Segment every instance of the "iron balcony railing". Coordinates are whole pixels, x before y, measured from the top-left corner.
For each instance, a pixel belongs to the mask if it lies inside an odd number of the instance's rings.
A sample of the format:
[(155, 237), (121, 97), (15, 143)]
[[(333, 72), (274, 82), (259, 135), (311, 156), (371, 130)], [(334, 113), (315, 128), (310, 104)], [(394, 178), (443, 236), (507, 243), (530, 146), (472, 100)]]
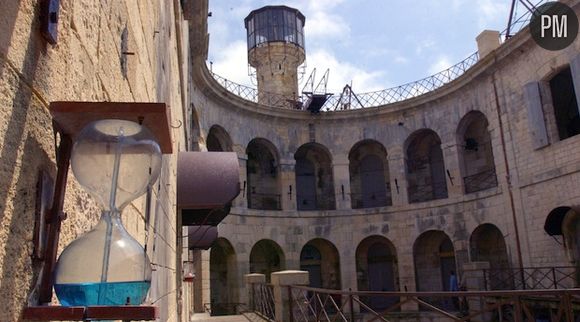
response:
[(409, 202), (412, 203), (422, 202), (446, 198), (448, 197), (448, 193), (447, 186), (445, 180), (440, 182), (427, 183), (421, 184), (413, 183), (409, 183), (408, 194)]
[(491, 168), (491, 169), (480, 172), (463, 178), (464, 182), (465, 190), (466, 193), (471, 193), (488, 189), (497, 186), (498, 184), (495, 168)]
[(392, 201), (390, 189), (386, 189), (388, 190), (366, 193), (350, 193), (351, 197), (351, 203), (353, 209), (359, 209), (377, 207), (392, 206)]
[[(577, 321), (580, 317), (580, 289), (520, 291), (444, 292), (364, 292), (340, 291), (297, 286), (288, 286), (288, 295), (289, 321), (294, 322), (327, 321), (341, 321), (345, 322), (366, 321), (421, 320), (454, 321), (460, 322), (469, 321), (537, 321), (568, 322)], [(385, 303), (391, 303), (386, 307), (378, 309), (368, 305), (362, 298), (383, 298)]]
[(275, 322), (275, 310), (274, 299), (273, 284), (251, 283), (251, 288), (250, 309), (258, 315), (264, 320)]
[(281, 195), (279, 194), (257, 193), (251, 192), (249, 198), (248, 208), (252, 209), (267, 210), (281, 210)]
[(529, 267), (521, 269), (517, 268), (495, 269), (483, 269), (486, 290), (505, 290), (509, 289), (524, 290), (551, 289), (566, 289), (578, 286), (576, 266), (559, 266), (557, 267)]

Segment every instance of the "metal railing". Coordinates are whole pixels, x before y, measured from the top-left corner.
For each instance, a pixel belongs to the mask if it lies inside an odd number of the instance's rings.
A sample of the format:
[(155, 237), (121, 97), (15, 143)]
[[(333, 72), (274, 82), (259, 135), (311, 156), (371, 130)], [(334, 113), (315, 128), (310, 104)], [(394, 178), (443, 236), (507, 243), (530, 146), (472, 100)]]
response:
[(298, 210), (334, 210), (336, 206), (335, 205), (335, 195), (330, 193), (322, 193), (315, 196), (311, 195), (305, 195), (297, 194), (297, 206)]
[(367, 208), (388, 206), (392, 205), (391, 191), (388, 188), (387, 190), (375, 192), (365, 193), (350, 193), (351, 197), (351, 203), (353, 209), (360, 209)]
[[(416, 81), (378, 91), (356, 94), (357, 100), (353, 100), (339, 94), (330, 95), (321, 109), (328, 111), (361, 108), (377, 107), (405, 100), (419, 96), (432, 91), (448, 83), (457, 78), (478, 62), (478, 53), (475, 52), (460, 62), (440, 72)], [(274, 107), (289, 109), (303, 109), (303, 103), (307, 101), (306, 95), (297, 98), (273, 93), (258, 93), (257, 89), (230, 81), (223, 77), (211, 72), (215, 80), (223, 87), (230, 92), (244, 99), (252, 102)]]
[(255, 193), (253, 192), (249, 194), (248, 204), (248, 208), (252, 209), (267, 210), (281, 210), (281, 195), (279, 194)]
[(464, 182), (465, 190), (466, 193), (471, 193), (488, 189), (497, 186), (498, 184), (495, 168), (491, 168), (491, 169), (483, 171), (473, 175), (467, 176), (463, 178)]
[(439, 199), (448, 198), (448, 193), (447, 186), (445, 180), (440, 182), (435, 182), (427, 184), (423, 184), (409, 183), (408, 193), (409, 203), (412, 203), (428, 201)]
[(274, 295), (273, 288), (272, 284), (252, 283), (251, 288), (250, 309), (257, 314), (263, 319), (270, 321), (275, 321), (275, 314)]
[(210, 316), (234, 315), (239, 313), (245, 304), (243, 303), (223, 303), (216, 302), (212, 303), (203, 303), (204, 311), (210, 314)]
[(495, 269), (483, 269), (486, 290), (505, 290), (509, 289), (522, 290), (553, 289), (566, 289), (575, 287), (578, 285), (576, 273), (576, 267), (572, 266), (561, 266), (557, 267), (529, 267), (521, 269), (517, 268)]
[[(297, 286), (288, 286), (288, 302), (290, 322), (331, 321), (386, 321), (399, 320), (409, 318), (416, 320), (423, 318), (440, 321), (538, 321), (543, 320), (555, 322), (561, 321), (572, 322), (580, 318), (580, 289), (555, 290), (517, 291), (451, 292), (365, 292), (339, 291)], [(393, 303), (390, 307), (378, 310), (371, 307), (362, 300), (363, 297), (384, 298), (386, 302)], [(434, 305), (424, 299), (437, 299), (436, 303), (448, 303), (445, 307)]]

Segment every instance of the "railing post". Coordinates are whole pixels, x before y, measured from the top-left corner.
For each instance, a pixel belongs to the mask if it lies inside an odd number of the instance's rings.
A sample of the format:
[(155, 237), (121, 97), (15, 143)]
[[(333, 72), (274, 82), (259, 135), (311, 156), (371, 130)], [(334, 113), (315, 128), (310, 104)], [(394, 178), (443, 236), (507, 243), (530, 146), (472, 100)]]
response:
[[(489, 262), (469, 262), (464, 264), (463, 265), (463, 269), (462, 286), (468, 291), (482, 291), (489, 290), (489, 285), (493, 283), (488, 279), (488, 275), (490, 266)], [(484, 297), (468, 297), (467, 300), (470, 311), (474, 312), (483, 311), (486, 305)], [(474, 317), (470, 320), (474, 322), (486, 321), (490, 321), (490, 313), (485, 313)]]
[(349, 303), (350, 313), (351, 321), (354, 322), (354, 304), (352, 290), (353, 289), (349, 288)]
[(556, 278), (555, 267), (553, 267), (551, 268), (552, 272), (552, 276), (554, 285), (554, 289), (558, 289), (557, 281)]
[(290, 321), (291, 317), (290, 308), (291, 308), (290, 301), (292, 301), (292, 296), (288, 293), (287, 286), (299, 285), (305, 286), (309, 284), (309, 273), (306, 271), (288, 270), (272, 273), (271, 276), (271, 281), (273, 286), (275, 313), (276, 321), (281, 322)]
[(294, 320), (293, 307), (293, 301), (292, 290), (291, 286), (288, 286), (288, 298), (289, 308), (290, 322), (293, 322)]
[(257, 310), (256, 309), (256, 295), (255, 288), (257, 284), (265, 284), (266, 280), (265, 275), (263, 274), (259, 274), (253, 273), (255, 274), (245, 274), (244, 276), (244, 280), (249, 294), (248, 302), (249, 300), (248, 307), (253, 311)]

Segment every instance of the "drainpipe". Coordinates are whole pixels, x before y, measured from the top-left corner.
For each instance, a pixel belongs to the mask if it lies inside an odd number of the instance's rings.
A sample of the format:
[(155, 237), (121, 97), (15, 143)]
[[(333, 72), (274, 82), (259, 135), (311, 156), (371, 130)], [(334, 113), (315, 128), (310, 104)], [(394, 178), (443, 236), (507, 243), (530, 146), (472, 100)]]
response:
[[(498, 92), (496, 84), (495, 70), (491, 75), (497, 114), (498, 118), (501, 142), (502, 149), (508, 187), (508, 193), (510, 204), (510, 208), (514, 227), (516, 243), (516, 247), (518, 262), (518, 266), (520, 270), (520, 276), (522, 280), (522, 284), (525, 290), (523, 263), (519, 231), (514, 202), (511, 180), (510, 167), (507, 155), (503, 122), (501, 116), (501, 107), (499, 101)], [(497, 57), (494, 52), (494, 66), (497, 62)]]

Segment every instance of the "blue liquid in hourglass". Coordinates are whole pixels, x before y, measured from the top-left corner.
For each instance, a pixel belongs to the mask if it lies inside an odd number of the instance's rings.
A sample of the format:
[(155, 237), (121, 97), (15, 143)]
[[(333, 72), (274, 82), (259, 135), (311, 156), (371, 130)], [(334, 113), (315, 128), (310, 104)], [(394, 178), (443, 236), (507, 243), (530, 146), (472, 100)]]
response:
[[(150, 286), (150, 281), (136, 281), (134, 282), (118, 282), (96, 283), (57, 284), (54, 285), (55, 292), (62, 306), (81, 306), (104, 305), (120, 306), (127, 304), (128, 297), (131, 305), (139, 305), (144, 301)], [(99, 302), (99, 296), (100, 292), (104, 292), (103, 301)]]

